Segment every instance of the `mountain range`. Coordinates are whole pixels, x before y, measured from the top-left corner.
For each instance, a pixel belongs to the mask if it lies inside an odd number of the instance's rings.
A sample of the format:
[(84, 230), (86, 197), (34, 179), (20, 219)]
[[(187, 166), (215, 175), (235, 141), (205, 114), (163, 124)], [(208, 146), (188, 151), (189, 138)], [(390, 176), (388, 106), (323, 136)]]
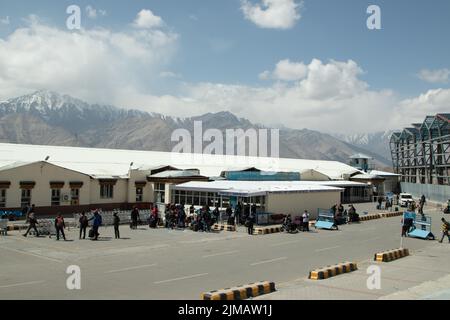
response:
[[(163, 151), (171, 151), (176, 143), (171, 141), (172, 131), (181, 128), (193, 133), (194, 121), (203, 121), (203, 131), (212, 128), (218, 129), (223, 132), (227, 129), (260, 129), (264, 126), (254, 124), (229, 112), (210, 113), (188, 118), (177, 118), (136, 110), (131, 110), (104, 105), (90, 104), (70, 96), (48, 91), (39, 91), (34, 93), (0, 102), (0, 142), (9, 143), (70, 146), (123, 149)], [(280, 128), (280, 157), (324, 160), (334, 160), (348, 163), (349, 156), (356, 153), (363, 153), (373, 157), (376, 165), (381, 168), (389, 168), (391, 165), (388, 140), (391, 132), (345, 136), (341, 135), (332, 135), (308, 129), (299, 129)]]

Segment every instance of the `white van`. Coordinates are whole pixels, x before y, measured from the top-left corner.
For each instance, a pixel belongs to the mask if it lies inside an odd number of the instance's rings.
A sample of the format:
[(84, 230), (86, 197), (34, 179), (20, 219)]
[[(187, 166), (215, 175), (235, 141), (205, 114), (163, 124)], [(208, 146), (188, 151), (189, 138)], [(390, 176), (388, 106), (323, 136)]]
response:
[(407, 207), (409, 203), (414, 202), (412, 195), (407, 193), (401, 193), (399, 196), (399, 205), (402, 207)]

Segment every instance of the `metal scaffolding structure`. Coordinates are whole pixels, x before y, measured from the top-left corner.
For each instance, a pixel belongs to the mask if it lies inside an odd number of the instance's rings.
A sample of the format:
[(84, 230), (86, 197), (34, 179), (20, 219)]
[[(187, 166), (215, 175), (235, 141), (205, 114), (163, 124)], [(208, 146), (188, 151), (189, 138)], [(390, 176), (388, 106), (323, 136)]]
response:
[(405, 182), (421, 184), (444, 185), (450, 185), (450, 113), (446, 113), (433, 116), (427, 116), (422, 124), (414, 124), (400, 132), (395, 133), (391, 136), (390, 145), (394, 171), (401, 176), (401, 182)]

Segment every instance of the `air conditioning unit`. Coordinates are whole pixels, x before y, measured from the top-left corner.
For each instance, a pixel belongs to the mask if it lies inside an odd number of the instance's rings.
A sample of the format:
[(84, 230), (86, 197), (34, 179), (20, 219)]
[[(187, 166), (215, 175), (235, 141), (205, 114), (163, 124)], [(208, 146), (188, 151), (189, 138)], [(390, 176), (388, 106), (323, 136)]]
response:
[(68, 194), (62, 194), (61, 197), (61, 201), (64, 202), (69, 202), (70, 200), (70, 195)]

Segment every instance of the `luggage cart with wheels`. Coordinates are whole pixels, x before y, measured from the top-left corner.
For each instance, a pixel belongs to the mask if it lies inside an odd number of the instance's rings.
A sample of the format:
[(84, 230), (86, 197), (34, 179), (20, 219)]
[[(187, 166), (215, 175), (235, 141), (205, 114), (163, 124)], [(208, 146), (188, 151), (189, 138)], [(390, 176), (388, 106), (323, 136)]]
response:
[(418, 238), (429, 240), (435, 240), (435, 237), (431, 231), (432, 220), (430, 216), (422, 215), (419, 214), (415, 216), (412, 227), (407, 234), (408, 234), (409, 237), (413, 237)]
[(336, 225), (334, 215), (332, 211), (330, 210), (318, 209), (318, 216), (317, 220), (315, 224), (315, 228), (317, 229), (338, 230), (338, 226)]

